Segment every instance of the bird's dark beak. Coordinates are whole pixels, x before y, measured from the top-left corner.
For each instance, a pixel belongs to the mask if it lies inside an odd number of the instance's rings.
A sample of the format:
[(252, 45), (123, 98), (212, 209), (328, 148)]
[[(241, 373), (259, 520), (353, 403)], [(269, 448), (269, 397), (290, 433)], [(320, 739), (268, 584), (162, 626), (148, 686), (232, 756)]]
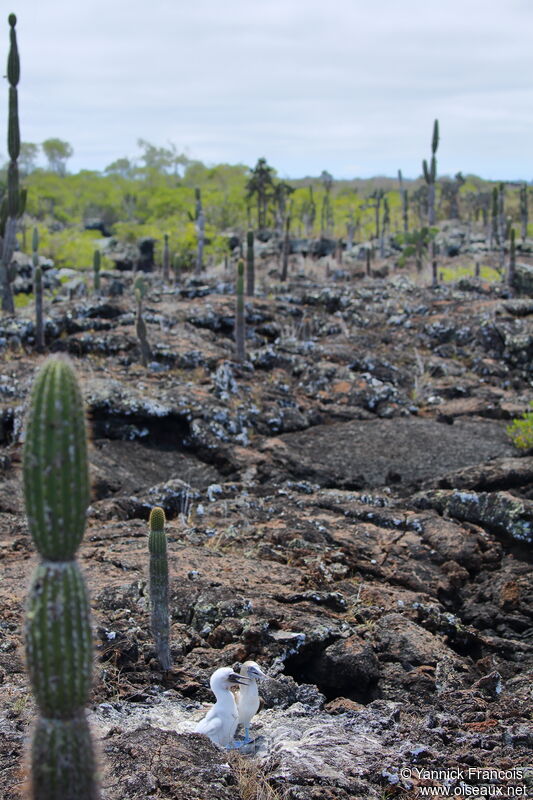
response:
[(237, 673), (233, 672), (228, 677), (228, 681), (233, 684), (250, 685), (250, 679)]

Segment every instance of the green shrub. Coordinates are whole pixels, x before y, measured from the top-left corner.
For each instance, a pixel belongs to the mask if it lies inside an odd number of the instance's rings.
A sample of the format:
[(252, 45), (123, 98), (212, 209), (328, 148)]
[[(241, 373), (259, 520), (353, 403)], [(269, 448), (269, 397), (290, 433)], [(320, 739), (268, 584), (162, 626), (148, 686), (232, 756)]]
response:
[[(514, 445), (521, 450), (528, 450), (533, 448), (533, 411), (525, 411), (521, 419), (514, 420), (506, 429)], [(529, 405), (533, 409), (533, 401)]]

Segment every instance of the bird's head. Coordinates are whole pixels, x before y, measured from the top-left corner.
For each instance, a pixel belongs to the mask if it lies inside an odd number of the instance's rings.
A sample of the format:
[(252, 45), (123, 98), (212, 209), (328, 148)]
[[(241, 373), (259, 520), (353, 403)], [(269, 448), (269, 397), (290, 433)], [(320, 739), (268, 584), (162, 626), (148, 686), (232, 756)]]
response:
[(243, 675), (248, 678), (258, 680), (267, 679), (268, 677), (261, 669), (257, 663), (253, 661), (246, 661), (241, 667), (241, 676)]
[(223, 667), (216, 670), (210, 678), (210, 684), (211, 688), (214, 693), (221, 690), (227, 690), (240, 684), (243, 685), (247, 685), (252, 681), (244, 675), (237, 674), (231, 667)]

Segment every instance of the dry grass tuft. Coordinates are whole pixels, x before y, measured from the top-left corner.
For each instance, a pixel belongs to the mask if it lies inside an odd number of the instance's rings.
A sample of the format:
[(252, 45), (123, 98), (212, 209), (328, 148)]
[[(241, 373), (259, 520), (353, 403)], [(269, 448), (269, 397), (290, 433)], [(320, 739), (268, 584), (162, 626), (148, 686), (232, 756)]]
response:
[(261, 766), (255, 759), (244, 756), (237, 752), (232, 752), (229, 756), (229, 760), (234, 774), (236, 778), (241, 800), (286, 800), (287, 796), (286, 792), (274, 788), (269, 784), (266, 776)]

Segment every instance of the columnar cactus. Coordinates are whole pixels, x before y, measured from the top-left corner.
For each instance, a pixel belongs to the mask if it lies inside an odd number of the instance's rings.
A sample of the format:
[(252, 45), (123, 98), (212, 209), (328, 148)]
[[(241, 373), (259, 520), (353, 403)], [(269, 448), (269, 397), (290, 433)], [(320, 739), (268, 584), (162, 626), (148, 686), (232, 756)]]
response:
[(39, 234), (36, 226), (33, 231), (32, 242), (33, 285), (35, 300), (36, 330), (36, 347), (39, 351), (43, 350), (45, 345), (44, 334), (43, 309), (43, 293), (42, 270), (39, 264), (38, 250), (39, 244)]
[(491, 214), (491, 249), (494, 249), (495, 244), (499, 243), (499, 236), (498, 213), (498, 187), (493, 187), (492, 191)]
[(528, 189), (527, 184), (523, 184), (520, 188), (520, 206), (521, 228), (521, 237), (523, 242), (527, 238), (528, 218)]
[(254, 252), (254, 233), (252, 229), (247, 232), (247, 239), (246, 262), (247, 266), (246, 273), (246, 292), (247, 296), (253, 297), (255, 288), (255, 275)]
[(153, 507), (150, 513), (149, 522), (149, 539), (148, 543), (150, 558), (149, 574), (150, 578), (150, 595), (151, 629), (155, 644), (157, 657), (163, 670), (168, 670), (172, 667), (169, 646), (169, 592), (167, 546), (167, 540), (164, 526), (166, 521), (164, 510), (159, 507)]
[(100, 281), (101, 255), (99, 250), (95, 250), (93, 254), (93, 284), (95, 293), (99, 293), (101, 288)]
[(41, 559), (33, 574), (28, 598), (26, 622), (26, 662), (39, 714), (33, 736), (31, 756), (31, 800), (95, 800), (98, 796), (95, 761), (89, 728), (84, 709), (90, 690), (92, 666), (92, 649), (88, 599), (83, 577), (76, 559), (76, 552), (83, 537), (90, 494), (87, 455), (87, 442), (83, 401), (74, 371), (68, 361), (53, 357), (45, 362), (34, 383), (28, 414), (23, 459), (23, 476), (25, 500), (29, 529)]
[(508, 274), (508, 282), (510, 286), (513, 286), (515, 280), (516, 264), (516, 252), (515, 233), (515, 229), (511, 227), (510, 234), (510, 254)]
[(423, 172), (424, 178), (428, 187), (428, 223), (430, 226), (435, 224), (435, 200), (436, 164), (436, 153), (439, 141), (439, 127), (438, 120), (435, 120), (434, 123), (431, 148), (432, 148), (432, 154), (429, 167), (425, 158), (423, 161)]
[(151, 349), (147, 337), (147, 331), (146, 324), (143, 317), (142, 301), (143, 297), (143, 290), (140, 285), (135, 287), (135, 297), (137, 305), (136, 322), (136, 331), (139, 341), (141, 356), (141, 361), (144, 367), (147, 367), (152, 357)]
[(181, 258), (179, 253), (174, 253), (172, 264), (174, 276), (174, 282), (176, 285), (179, 284), (181, 277)]
[(506, 233), (504, 204), (505, 196), (505, 186), (503, 182), (501, 182), (498, 187), (498, 218), (497, 222), (498, 226), (498, 236), (500, 248), (499, 251), (499, 265), (502, 276), (504, 271), (505, 251), (505, 243)]
[(403, 182), (403, 178), (401, 170), (398, 170), (398, 178), (399, 182), (401, 199), (402, 203), (402, 211), (403, 225), (404, 233), (408, 233), (408, 190), (404, 188)]
[(195, 275), (200, 275), (203, 268), (203, 255), (205, 236), (205, 218), (202, 205), (200, 188), (196, 188), (195, 192), (196, 198), (196, 222), (197, 244), (197, 254), (195, 270)]
[(234, 333), (236, 346), (236, 357), (239, 362), (245, 361), (245, 329), (244, 296), (244, 262), (239, 259), (236, 286), (236, 304), (235, 327)]
[(164, 234), (163, 260), (163, 279), (165, 282), (169, 282), (170, 268), (170, 257), (169, 238), (168, 234)]
[(23, 214), (25, 205), (25, 192), (19, 190), (19, 175), (17, 162), (20, 151), (20, 135), (18, 109), (18, 96), (17, 87), (20, 76), (20, 64), (15, 27), (17, 22), (15, 14), (10, 14), (8, 18), (10, 29), (10, 46), (7, 65), (7, 76), (9, 84), (8, 129), (8, 148), (9, 160), (7, 172), (7, 212), (2, 244), (2, 255), (0, 263), (0, 285), (2, 296), (2, 309), (10, 313), (14, 313), (14, 301), (12, 287), (12, 277), (10, 269), (15, 243), (17, 218)]

